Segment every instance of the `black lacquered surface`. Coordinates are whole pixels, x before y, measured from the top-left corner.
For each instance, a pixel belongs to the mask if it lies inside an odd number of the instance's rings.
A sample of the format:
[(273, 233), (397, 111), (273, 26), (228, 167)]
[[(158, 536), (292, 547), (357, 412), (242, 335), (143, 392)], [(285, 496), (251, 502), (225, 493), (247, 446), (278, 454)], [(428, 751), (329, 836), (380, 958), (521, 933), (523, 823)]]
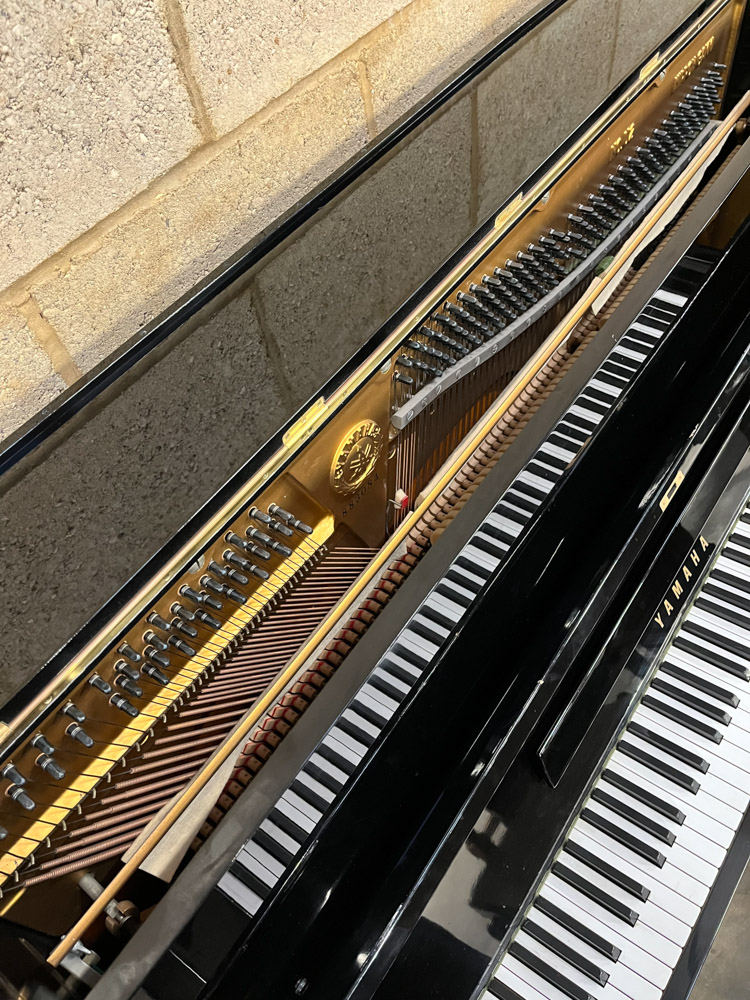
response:
[[(742, 411), (745, 368), (735, 371), (745, 349), (743, 270), (726, 257), (674, 336), (661, 347), (619, 411), (612, 415), (568, 476), (567, 482), (489, 587), (480, 610), (470, 616), (434, 671), (425, 696), (415, 698), (366, 769), (331, 814), (248, 941), (212, 988), (244, 996), (250, 981), (261, 996), (371, 996), (399, 955), (392, 977), (405, 967), (411, 941), (430, 934), (418, 919), (457, 845), (447, 833), (462, 814), (453, 836), (458, 838), (471, 813), (478, 814), (503, 777), (518, 794), (535, 786), (547, 788), (533, 751), (532, 731), (564, 679), (572, 684), (613, 632), (623, 608), (618, 592), (632, 594), (674, 527), (685, 504)], [(514, 885), (509, 871), (539, 872), (549, 849), (539, 835), (539, 811), (533, 800), (529, 812), (514, 811), (513, 825), (524, 852), (524, 865), (506, 861), (501, 871), (506, 907), (497, 906), (478, 941), (465, 941), (470, 980), (509, 927), (528, 886)], [(663, 517), (657, 502), (679, 465), (690, 466), (685, 483)], [(495, 895), (486, 879), (467, 896), (467, 910), (476, 915)], [(550, 795), (552, 827), (560, 831), (569, 815), (571, 802)], [(507, 848), (511, 835), (503, 812), (494, 827)], [(659, 448), (643, 449), (658, 427)], [(709, 372), (702, 358), (710, 346), (713, 362)], [(748, 243), (746, 233), (738, 242), (740, 261)], [(703, 427), (687, 441), (706, 413)]]

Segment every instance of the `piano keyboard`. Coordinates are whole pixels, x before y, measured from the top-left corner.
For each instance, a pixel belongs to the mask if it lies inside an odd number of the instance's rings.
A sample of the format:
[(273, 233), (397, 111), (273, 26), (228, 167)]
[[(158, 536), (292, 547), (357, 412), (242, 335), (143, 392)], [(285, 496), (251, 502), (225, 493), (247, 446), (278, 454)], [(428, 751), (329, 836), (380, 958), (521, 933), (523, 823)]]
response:
[(650, 357), (663, 335), (674, 326), (689, 301), (685, 295), (659, 288), (628, 329), (472, 537), (402, 631), (253, 836), (244, 845), (218, 886), (251, 916), (255, 915), (361, 763), (418, 679), (431, 664), (514, 543), (585, 443)]
[(750, 509), (748, 505), (633, 713), (492, 978), (480, 1000), (622, 1000), (657, 1000), (662, 996), (726, 856), (750, 800)]

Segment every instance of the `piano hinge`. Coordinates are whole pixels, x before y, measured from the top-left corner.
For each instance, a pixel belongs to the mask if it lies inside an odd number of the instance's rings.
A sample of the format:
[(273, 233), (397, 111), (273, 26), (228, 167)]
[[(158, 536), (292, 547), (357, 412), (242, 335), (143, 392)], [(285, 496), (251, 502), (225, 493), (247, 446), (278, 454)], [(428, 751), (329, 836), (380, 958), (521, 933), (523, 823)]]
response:
[(312, 427), (327, 409), (324, 397), (319, 397), (310, 407), (283, 435), (283, 442), (286, 447), (290, 448), (301, 439), (309, 433)]
[(671, 501), (685, 478), (683, 473), (680, 469), (675, 476), (669, 487), (659, 502), (660, 510), (665, 511)]

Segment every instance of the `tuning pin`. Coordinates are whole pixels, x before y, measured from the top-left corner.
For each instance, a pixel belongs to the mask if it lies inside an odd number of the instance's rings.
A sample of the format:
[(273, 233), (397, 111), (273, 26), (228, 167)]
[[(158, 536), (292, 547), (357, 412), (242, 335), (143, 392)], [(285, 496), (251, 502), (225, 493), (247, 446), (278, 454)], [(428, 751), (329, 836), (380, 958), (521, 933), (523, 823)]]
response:
[(223, 603), (216, 598), (202, 591), (201, 596), (202, 603), (206, 606), (218, 611), (222, 609)]
[(226, 591), (226, 597), (235, 603), (243, 606), (247, 601), (247, 597), (239, 591), (229, 586)]
[(288, 524), (293, 528), (304, 534), (312, 534), (313, 529), (273, 502), (268, 509), (270, 513)]
[(236, 565), (241, 569), (255, 576), (261, 580), (267, 580), (269, 577), (269, 573), (261, 569), (255, 565), (232, 552), (228, 550), (223, 553), (222, 558)]
[(108, 695), (112, 693), (112, 688), (109, 683), (97, 674), (94, 674), (88, 681), (89, 685), (104, 693), (102, 694)]
[(169, 682), (168, 676), (163, 673), (156, 666), (149, 664), (145, 664), (141, 670), (142, 674), (146, 676), (163, 686), (167, 685)]
[[(185, 655), (190, 657), (195, 655), (195, 650), (186, 642), (182, 639), (176, 636), (171, 636), (169, 642), (172, 646)], [(233, 588), (227, 588), (227, 597), (229, 593)]]
[(65, 777), (66, 771), (58, 763), (54, 758), (46, 754), (42, 753), (36, 758), (35, 763), (39, 767), (54, 780), (59, 781)]
[(179, 591), (180, 595), (185, 597), (194, 603), (199, 605), (203, 603), (203, 596), (192, 588), (188, 586), (182, 586)]
[(80, 723), (84, 722), (86, 718), (85, 714), (71, 701), (65, 704), (61, 711), (64, 714), (72, 718), (75, 722)]
[(11, 785), (6, 791), (6, 793), (10, 798), (24, 809), (29, 811), (35, 809), (35, 803), (27, 793), (20, 787), (16, 785)]
[(293, 537), (293, 530), (280, 521), (275, 519), (271, 519), (268, 526), (272, 530), (285, 537)]
[(131, 679), (122, 674), (118, 674), (115, 679), (115, 684), (130, 694), (134, 697), (139, 698), (143, 697), (143, 689)]
[(232, 581), (242, 586), (248, 585), (249, 578), (235, 569), (227, 568), (227, 578)]
[(26, 779), (11, 762), (9, 763), (0, 770), (0, 777), (9, 781), (14, 784), (21, 786), (26, 783)]
[(164, 631), (170, 631), (172, 625), (158, 614), (154, 612), (147, 617), (147, 622)]
[(393, 376), (394, 381), (408, 386), (412, 386), (415, 384), (413, 378), (403, 375), (396, 371)]
[(116, 708), (134, 718), (139, 715), (138, 709), (134, 706), (123, 696), (115, 694), (110, 700), (111, 704)]
[(195, 619), (195, 613), (186, 608), (182, 605), (178, 603), (173, 603), (170, 610), (175, 615), (184, 621), (190, 622)]
[(38, 749), (45, 754), (50, 755), (54, 752), (55, 748), (46, 738), (43, 734), (39, 733), (34, 736), (30, 742), (31, 746)]
[(455, 318), (442, 312), (437, 312), (431, 317), (433, 321), (450, 330), (454, 333), (475, 346), (480, 346), (484, 343), (484, 339), (474, 332), (462, 324), (457, 322)]
[(118, 648), (117, 651), (120, 655), (124, 656), (135, 663), (139, 662), (141, 658), (140, 654), (124, 641)]
[(255, 506), (251, 506), (248, 511), (248, 516), (262, 524), (269, 525), (272, 520), (270, 516)]
[(586, 247), (590, 250), (596, 249), (596, 244), (581, 233), (570, 231), (568, 234), (571, 240), (577, 243), (581, 246)]
[(116, 673), (120, 673), (134, 681), (139, 680), (140, 673), (138, 669), (131, 666), (122, 661), (117, 661), (114, 666)]
[(200, 578), (201, 585), (218, 594), (223, 594), (225, 589), (225, 584), (217, 581), (206, 575)]
[(171, 666), (171, 659), (163, 652), (157, 650), (150, 646), (144, 650), (144, 655), (150, 660), (160, 666), (166, 668)]
[[(464, 356), (469, 353), (467, 348), (451, 337), (439, 331), (437, 331), (423, 325), (419, 331), (422, 335), (446, 347), (454, 353)], [(465, 293), (459, 293), (458, 295), (459, 299)]]
[(220, 628), (222, 622), (205, 611), (202, 610), (195, 613), (195, 619), (207, 626), (216, 629)]
[(455, 360), (443, 352), (433, 348), (421, 341), (410, 339), (407, 342), (407, 346), (411, 349), (443, 363), (447, 366), (454, 364)]
[(80, 726), (75, 723), (73, 723), (66, 728), (65, 733), (88, 749), (94, 745), (94, 741)]
[(8, 835), (8, 830), (4, 827), (0, 826), (0, 841), (6, 839)]
[(157, 649), (163, 651), (168, 649), (167, 642), (150, 630), (145, 632), (143, 637), (145, 642), (152, 645)]
[(198, 629), (192, 625), (175, 617), (172, 622), (173, 629), (191, 638), (196, 638), (198, 635)]
[(618, 208), (625, 214), (630, 212), (632, 205), (621, 197), (616, 188), (610, 185), (600, 185), (599, 190), (601, 194), (606, 200), (614, 205)]

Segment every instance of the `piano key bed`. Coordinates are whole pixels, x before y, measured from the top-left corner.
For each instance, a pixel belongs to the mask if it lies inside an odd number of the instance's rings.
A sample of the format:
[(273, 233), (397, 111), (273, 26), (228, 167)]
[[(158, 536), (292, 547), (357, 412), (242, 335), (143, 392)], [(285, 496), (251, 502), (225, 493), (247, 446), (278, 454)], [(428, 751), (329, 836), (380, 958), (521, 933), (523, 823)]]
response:
[(482, 1000), (579, 1000), (628, 997), (632, 1000), (657, 1000), (663, 993), (728, 852), (750, 799), (750, 509), (748, 505), (654, 674), (543, 881), (516, 934), (482, 995)]
[(365, 760), (372, 746), (398, 711), (398, 707), (436, 657), (534, 515), (538, 511), (586, 442), (643, 368), (665, 334), (676, 324), (686, 307), (689, 298), (666, 285), (656, 291), (495, 506), (406, 625), (252, 837), (244, 845), (219, 883), (219, 888), (252, 917), (258, 913), (330, 807)]

